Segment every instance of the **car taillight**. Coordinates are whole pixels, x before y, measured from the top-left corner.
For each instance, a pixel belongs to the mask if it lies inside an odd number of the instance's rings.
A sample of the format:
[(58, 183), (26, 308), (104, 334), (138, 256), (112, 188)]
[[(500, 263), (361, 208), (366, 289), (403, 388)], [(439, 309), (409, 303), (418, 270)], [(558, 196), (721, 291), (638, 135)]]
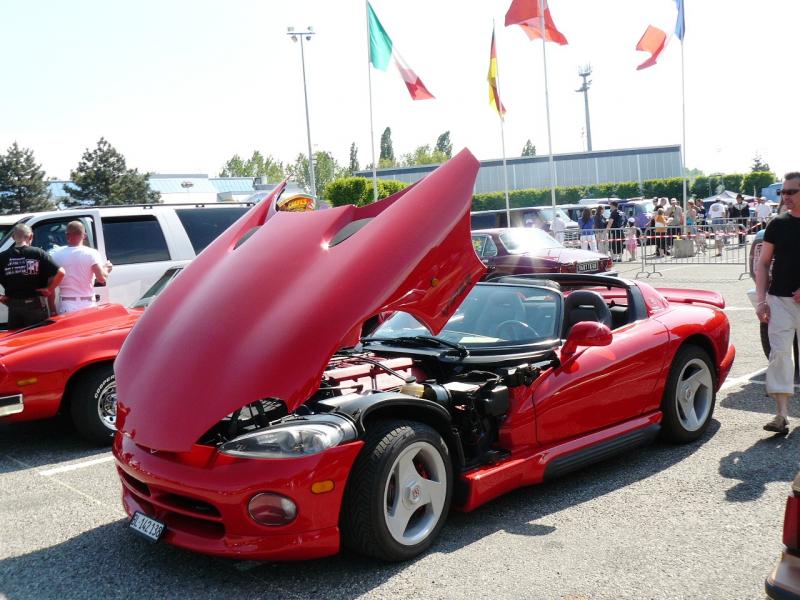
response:
[(798, 529), (800, 512), (800, 498), (793, 494), (787, 498), (784, 517), (783, 540), (784, 545), (790, 550), (796, 550), (800, 549), (800, 537)]
[(603, 258), (605, 259), (601, 259), (602, 270), (609, 270), (613, 264), (613, 262), (611, 258)]
[(252, 519), (261, 525), (276, 526), (285, 525), (293, 521), (297, 515), (297, 508), (295, 503), (287, 497), (273, 493), (260, 493), (252, 497), (248, 505), (248, 511)]

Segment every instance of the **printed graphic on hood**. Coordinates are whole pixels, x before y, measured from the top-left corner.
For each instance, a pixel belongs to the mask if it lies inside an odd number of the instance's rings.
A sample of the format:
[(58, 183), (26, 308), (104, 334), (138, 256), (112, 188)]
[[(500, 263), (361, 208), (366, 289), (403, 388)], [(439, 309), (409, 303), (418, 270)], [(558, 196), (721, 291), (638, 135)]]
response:
[[(471, 245), (469, 212), (478, 163), (466, 149), (420, 182), (387, 199), (362, 207), (347, 206), (318, 211), (295, 213), (268, 211), (280, 191), (264, 199), (203, 251), (144, 314), (127, 339), (115, 363), (118, 388), (118, 429), (145, 447), (167, 451), (186, 451), (215, 423), (238, 408), (262, 398), (281, 398), (292, 412), (317, 389), (323, 371), (336, 349), (357, 344), (363, 322), (379, 312), (400, 310), (410, 313), (437, 334), (485, 270)], [(251, 234), (245, 243), (236, 243), (246, 233)]]

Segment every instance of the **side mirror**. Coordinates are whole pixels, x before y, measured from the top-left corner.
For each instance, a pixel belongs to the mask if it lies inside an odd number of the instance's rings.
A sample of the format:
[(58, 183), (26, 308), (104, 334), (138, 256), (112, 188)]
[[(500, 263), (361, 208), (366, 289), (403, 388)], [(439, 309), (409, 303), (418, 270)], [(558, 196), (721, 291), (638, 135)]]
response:
[(579, 347), (593, 347), (606, 346), (610, 344), (612, 340), (612, 333), (609, 327), (601, 323), (590, 321), (585, 321), (574, 324), (561, 351), (562, 362), (573, 356)]

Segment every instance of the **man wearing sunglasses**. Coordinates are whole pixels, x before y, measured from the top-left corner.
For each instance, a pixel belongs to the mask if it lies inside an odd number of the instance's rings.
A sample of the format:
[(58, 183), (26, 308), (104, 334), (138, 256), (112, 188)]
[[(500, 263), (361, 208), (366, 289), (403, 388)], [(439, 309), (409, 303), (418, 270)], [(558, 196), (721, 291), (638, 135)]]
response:
[(794, 390), (793, 340), (800, 329), (800, 172), (790, 172), (785, 175), (780, 193), (786, 212), (772, 219), (767, 226), (755, 271), (757, 302), (756, 313), (760, 321), (767, 323), (771, 348), (766, 378), (767, 393), (776, 401), (776, 416), (764, 426), (765, 430), (786, 435), (788, 431), (788, 401)]

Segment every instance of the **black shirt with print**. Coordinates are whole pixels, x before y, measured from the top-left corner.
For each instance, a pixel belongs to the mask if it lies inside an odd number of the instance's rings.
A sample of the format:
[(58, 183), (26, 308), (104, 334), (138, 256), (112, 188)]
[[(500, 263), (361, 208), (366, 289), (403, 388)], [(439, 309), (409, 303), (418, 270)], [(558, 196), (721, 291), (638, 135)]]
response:
[(773, 263), (769, 291), (770, 295), (786, 297), (792, 296), (794, 291), (800, 289), (800, 218), (794, 217), (787, 212), (771, 220), (764, 233), (764, 241), (774, 245)]
[(13, 246), (0, 254), (0, 283), (3, 287), (6, 295), (12, 298), (28, 298), (40, 295), (36, 290), (47, 287), (49, 278), (56, 274), (59, 268), (48, 254), (38, 247), (26, 246)]

